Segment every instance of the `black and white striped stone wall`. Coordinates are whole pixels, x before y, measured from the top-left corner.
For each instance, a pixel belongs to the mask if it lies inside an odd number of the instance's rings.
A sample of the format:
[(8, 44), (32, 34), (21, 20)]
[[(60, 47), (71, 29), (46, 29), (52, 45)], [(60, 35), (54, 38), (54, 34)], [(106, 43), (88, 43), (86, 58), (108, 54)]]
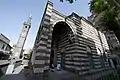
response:
[(45, 11), (43, 15), (43, 17), (38, 31), (36, 39), (34, 46), (34, 50), (33, 53), (34, 51), (33, 55), (34, 59), (33, 57), (33, 67), (34, 73), (40, 73), (44, 72), (44, 71), (49, 69), (50, 56), (51, 44), (50, 46), (51, 42), (51, 39), (50, 34), (51, 36), (50, 29), (50, 20), (52, 12), (53, 5), (54, 4), (48, 1), (46, 6)]
[[(109, 67), (108, 61), (102, 61), (100, 55), (97, 54), (96, 46), (94, 40), (88, 37), (86, 39), (83, 35), (82, 37), (82, 28), (80, 27), (81, 25), (80, 23), (76, 25), (72, 19), (68, 19), (68, 21), (65, 21), (65, 18), (66, 16), (60, 13), (54, 9), (53, 10), (53, 5), (52, 3), (48, 1), (43, 17), (42, 21), (41, 22), (40, 28), (39, 28), (37, 36), (35, 41), (33, 55), (33, 67), (34, 73), (40, 73), (44, 72), (44, 71), (49, 69), (50, 61), (51, 47), (52, 39), (52, 35), (54, 27), (56, 23), (62, 21), (68, 25), (72, 32), (72, 38), (74, 39), (72, 43), (70, 43), (69, 34), (69, 30), (68, 33), (64, 33), (60, 35), (60, 40), (57, 42), (59, 43), (58, 48), (56, 51), (57, 55), (57, 61), (55, 62), (62, 64), (63, 69), (74, 72), (75, 73), (81, 75), (87, 74), (91, 73), (93, 69), (96, 71), (101, 71), (100, 69), (104, 68), (102, 64), (105, 63), (104, 65), (105, 67)], [(87, 47), (90, 47), (91, 51), (91, 53), (88, 53), (87, 51)], [(64, 53), (64, 55), (62, 55), (61, 57), (61, 52)], [(63, 60), (62, 56), (65, 58)], [(63, 49), (63, 52), (62, 51)]]

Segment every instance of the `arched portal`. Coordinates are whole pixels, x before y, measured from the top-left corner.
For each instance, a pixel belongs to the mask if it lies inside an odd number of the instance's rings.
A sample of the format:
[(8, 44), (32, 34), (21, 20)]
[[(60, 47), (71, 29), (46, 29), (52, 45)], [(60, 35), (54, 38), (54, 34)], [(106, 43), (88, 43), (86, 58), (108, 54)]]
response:
[(70, 38), (70, 36), (68, 35), (72, 34), (73, 34), (73, 33), (69, 25), (65, 22), (59, 22), (55, 24), (53, 29), (52, 36), (51, 50), (50, 61), (50, 67), (52, 67), (52, 63), (55, 67), (57, 64), (61, 64), (62, 68), (64, 68), (65, 62), (65, 54), (66, 46), (70, 44), (71, 43)]

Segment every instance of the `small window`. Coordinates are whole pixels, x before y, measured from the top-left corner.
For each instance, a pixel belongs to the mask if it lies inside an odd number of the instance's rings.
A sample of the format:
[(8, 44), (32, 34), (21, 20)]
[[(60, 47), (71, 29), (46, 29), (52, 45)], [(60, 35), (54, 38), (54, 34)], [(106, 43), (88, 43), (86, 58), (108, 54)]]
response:
[(6, 48), (5, 47), (5, 45), (3, 43), (2, 49)]
[(87, 53), (91, 53), (91, 49), (90, 46), (86, 46), (87, 52)]
[(24, 27), (27, 28), (27, 26)]
[(111, 48), (113, 48), (112, 44), (111, 46), (110, 44)]
[(107, 38), (110, 40), (110, 37)]

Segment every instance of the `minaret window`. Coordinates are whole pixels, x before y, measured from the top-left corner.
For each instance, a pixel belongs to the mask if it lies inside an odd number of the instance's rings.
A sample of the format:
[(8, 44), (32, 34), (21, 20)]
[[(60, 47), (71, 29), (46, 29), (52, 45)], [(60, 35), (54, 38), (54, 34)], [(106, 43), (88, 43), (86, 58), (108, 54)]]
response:
[(24, 27), (27, 28), (27, 26)]
[(107, 38), (110, 40), (110, 37)]
[(87, 53), (91, 53), (91, 49), (88, 45), (87, 47), (86, 45)]
[(5, 47), (5, 45), (3, 43), (2, 49), (6, 48)]

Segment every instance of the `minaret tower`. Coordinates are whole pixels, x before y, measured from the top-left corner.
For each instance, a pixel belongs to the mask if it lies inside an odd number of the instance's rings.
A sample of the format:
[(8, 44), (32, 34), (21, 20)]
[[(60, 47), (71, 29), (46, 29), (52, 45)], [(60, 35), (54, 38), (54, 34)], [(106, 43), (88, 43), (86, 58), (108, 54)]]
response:
[(23, 52), (23, 48), (28, 34), (29, 30), (31, 27), (31, 22), (32, 16), (30, 15), (28, 19), (28, 20), (23, 23), (23, 28), (18, 40), (18, 41), (14, 49), (14, 56), (13, 54), (14, 57), (19, 59)]

